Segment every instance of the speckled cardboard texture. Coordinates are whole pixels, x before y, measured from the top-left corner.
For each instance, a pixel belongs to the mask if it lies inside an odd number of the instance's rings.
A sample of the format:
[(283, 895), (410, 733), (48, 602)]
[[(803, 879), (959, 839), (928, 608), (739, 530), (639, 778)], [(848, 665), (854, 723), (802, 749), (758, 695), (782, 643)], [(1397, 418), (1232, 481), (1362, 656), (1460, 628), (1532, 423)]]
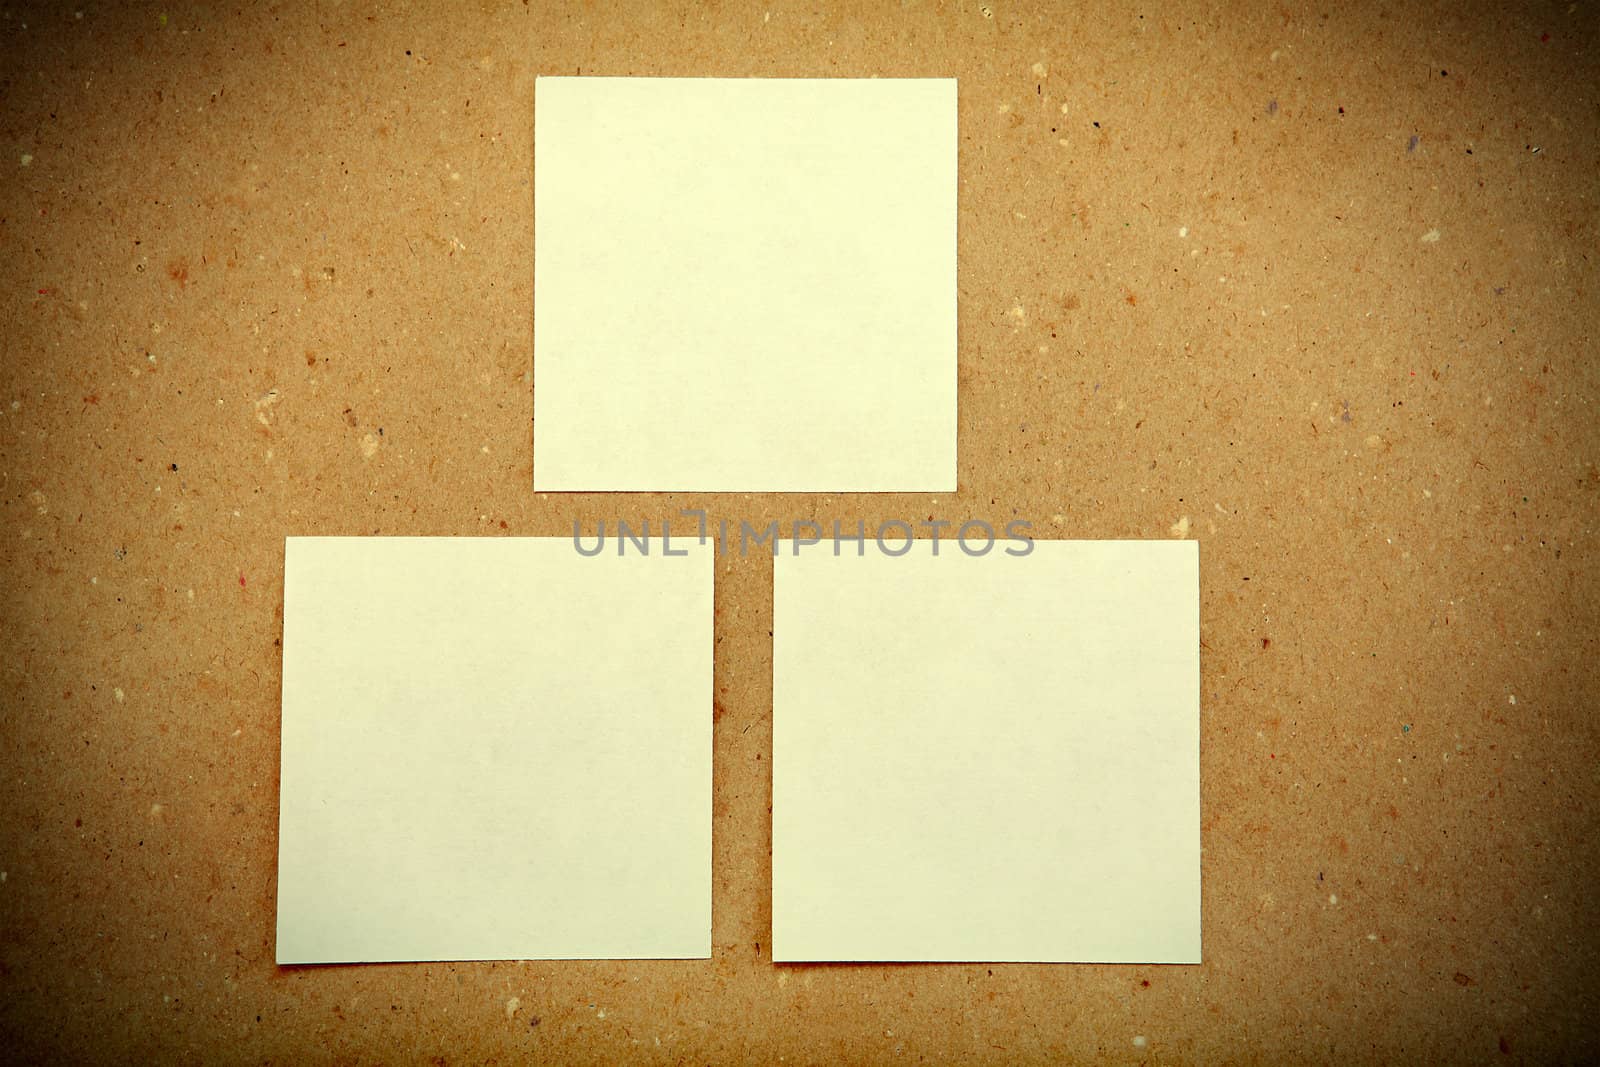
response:
[[(988, 4), (311, 7), (10, 9), (0, 25), (5, 340), (0, 368), (0, 710), (0, 1031), (13, 1061), (498, 1062), (1552, 1061), (1596, 1055), (1596, 664), (1600, 585), (1592, 545), (1600, 484), (1595, 305), (1597, 15), (1588, 3), (1492, 13), (1454, 6), (1030, 7)], [(285, 535), (551, 535), (675, 517), (686, 507), (737, 523), (1027, 520), (1040, 537), (1189, 537), (1201, 542), (1202, 966), (774, 965), (770, 961), (771, 557), (716, 561), (712, 960), (278, 968), (272, 960)], [(537, 74), (958, 77), (959, 81), (959, 460), (955, 495), (563, 495), (532, 492), (532, 113)]]

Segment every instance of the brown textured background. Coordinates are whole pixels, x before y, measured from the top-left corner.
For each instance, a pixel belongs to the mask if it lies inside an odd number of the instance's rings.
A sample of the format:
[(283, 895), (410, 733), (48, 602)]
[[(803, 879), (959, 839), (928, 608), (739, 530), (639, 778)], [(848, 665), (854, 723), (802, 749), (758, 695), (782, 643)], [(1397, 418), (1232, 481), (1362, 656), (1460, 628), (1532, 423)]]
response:
[[(0, 22), (4, 357), (0, 372), (0, 738), (0, 1040), (6, 1060), (561, 1061), (1547, 1061), (1600, 1055), (1597, 655), (1597, 196), (1600, 192), (1600, 21), (1591, 2), (1492, 13), (1450, 4), (1069, 9), (1012, 4), (813, 5), (294, 5), (8, 8)], [(709, 961), (276, 968), (272, 953), (283, 537), (287, 534), (568, 535), (573, 520), (669, 518), (688, 505), (734, 520), (1031, 519), (1039, 537), (1197, 537), (1203, 544), (1204, 966), (772, 966), (769, 956), (770, 558), (724, 560), (717, 575), (714, 957)], [(960, 491), (954, 496), (543, 495), (531, 491), (532, 94), (538, 73), (960, 77)]]

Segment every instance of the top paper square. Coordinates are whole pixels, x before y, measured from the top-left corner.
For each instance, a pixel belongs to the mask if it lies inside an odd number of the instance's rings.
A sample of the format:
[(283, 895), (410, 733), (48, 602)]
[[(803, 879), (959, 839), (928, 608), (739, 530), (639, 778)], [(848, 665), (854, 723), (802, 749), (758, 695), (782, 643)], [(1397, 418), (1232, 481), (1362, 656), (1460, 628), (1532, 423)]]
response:
[(651, 79), (538, 78), (535, 95), (535, 255), (534, 482), (537, 489), (561, 491), (953, 491), (956, 486), (956, 84), (954, 80)]

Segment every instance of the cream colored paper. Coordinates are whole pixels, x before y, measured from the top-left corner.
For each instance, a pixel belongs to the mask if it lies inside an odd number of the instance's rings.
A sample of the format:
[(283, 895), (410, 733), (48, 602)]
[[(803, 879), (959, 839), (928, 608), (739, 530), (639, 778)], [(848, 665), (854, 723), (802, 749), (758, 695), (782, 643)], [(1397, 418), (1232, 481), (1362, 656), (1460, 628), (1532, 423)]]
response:
[(568, 538), (288, 538), (286, 549), (277, 959), (279, 963), (546, 958), (709, 957), (710, 946), (712, 555), (710, 547), (674, 541), (672, 558), (654, 541), (649, 555), (581, 557)]
[(1200, 962), (1200, 906), (1198, 739), (1198, 553), (1194, 542), (1036, 542), (1032, 555), (969, 557), (947, 539), (934, 557), (929, 540), (903, 558), (885, 557), (869, 539), (862, 559), (848, 543), (836, 559), (827, 543), (775, 562), (774, 659), (773, 956), (775, 961), (955, 961)]
[(677, 79), (544, 77), (535, 87), (535, 240), (534, 483), (541, 490), (725, 491), (953, 491), (956, 484), (956, 84), (954, 80)]

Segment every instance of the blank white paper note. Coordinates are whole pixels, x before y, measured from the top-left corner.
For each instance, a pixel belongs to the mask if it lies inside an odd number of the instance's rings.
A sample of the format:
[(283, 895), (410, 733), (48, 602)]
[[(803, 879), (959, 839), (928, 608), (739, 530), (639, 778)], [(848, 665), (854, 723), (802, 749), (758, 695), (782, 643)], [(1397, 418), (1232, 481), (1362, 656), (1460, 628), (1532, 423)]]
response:
[(705, 958), (710, 952), (712, 556), (710, 547), (676, 542), (669, 558), (656, 539), (649, 555), (581, 557), (569, 538), (288, 538), (286, 552), (277, 959), (279, 963), (560, 958)]
[(1198, 551), (1195, 542), (1036, 541), (1030, 555), (970, 557), (946, 538), (935, 555), (927, 539), (901, 558), (846, 544), (837, 558), (826, 544), (775, 561), (774, 643), (773, 954), (774, 961), (981, 961), (1194, 963), (1200, 962), (1199, 687)]
[(648, 491), (954, 491), (956, 482), (956, 306), (957, 99), (954, 79), (759, 79), (543, 77), (535, 86), (534, 483), (539, 490)]

